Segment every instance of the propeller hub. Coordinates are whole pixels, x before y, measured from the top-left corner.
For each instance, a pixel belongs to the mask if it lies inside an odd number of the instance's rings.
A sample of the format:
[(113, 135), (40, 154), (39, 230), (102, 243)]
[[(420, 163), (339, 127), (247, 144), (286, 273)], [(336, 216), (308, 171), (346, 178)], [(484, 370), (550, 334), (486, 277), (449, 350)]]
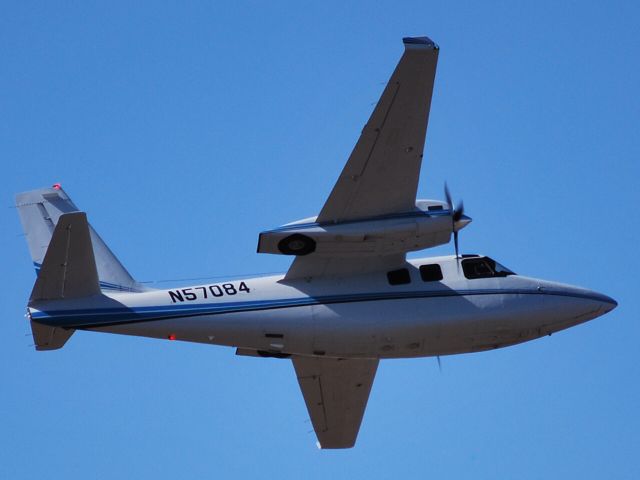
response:
[(453, 227), (455, 231), (458, 231), (465, 227), (472, 222), (472, 218), (467, 216), (468, 215), (461, 215), (459, 219), (455, 221)]

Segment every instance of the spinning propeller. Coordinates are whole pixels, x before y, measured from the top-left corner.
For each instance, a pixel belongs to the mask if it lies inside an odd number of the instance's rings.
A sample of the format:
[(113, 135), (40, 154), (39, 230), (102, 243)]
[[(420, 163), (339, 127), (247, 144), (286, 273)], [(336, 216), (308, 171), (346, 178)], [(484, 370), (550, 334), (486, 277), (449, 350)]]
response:
[(452, 211), (451, 217), (452, 221), (452, 230), (454, 238), (454, 244), (456, 259), (459, 259), (459, 250), (458, 231), (459, 229), (456, 224), (463, 218), (464, 212), (464, 205), (462, 199), (457, 207), (454, 206), (451, 195), (448, 188), (447, 184), (445, 182), (445, 197), (450, 211)]

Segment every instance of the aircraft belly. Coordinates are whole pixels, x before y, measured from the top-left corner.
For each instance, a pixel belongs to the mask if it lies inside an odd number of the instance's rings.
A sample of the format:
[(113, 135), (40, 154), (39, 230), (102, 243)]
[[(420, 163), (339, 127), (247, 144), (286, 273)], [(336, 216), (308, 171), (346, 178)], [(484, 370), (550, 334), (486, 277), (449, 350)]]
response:
[(534, 339), (588, 320), (600, 314), (599, 306), (586, 304), (567, 297), (530, 293), (452, 295), (363, 301), (324, 303), (249, 311), (199, 315), (157, 320), (135, 321), (89, 329), (98, 331), (237, 347), (275, 354), (293, 354), (335, 357), (374, 358), (391, 358), (442, 355), (480, 351), (511, 345)]
[(495, 299), (481, 308), (461, 296), (405, 299), (400, 303), (394, 300), (383, 300), (372, 302), (319, 305), (313, 307), (313, 319), (315, 331), (314, 342), (314, 350), (330, 356), (377, 357), (384, 358), (425, 356), (440, 354), (451, 351), (473, 351), (474, 338), (484, 321), (495, 316), (496, 307), (500, 305)]
[(142, 321), (91, 328), (90, 330), (119, 334), (185, 341), (226, 346), (241, 347), (267, 351), (280, 352), (291, 349), (311, 351), (312, 343), (311, 306), (301, 306), (288, 308), (258, 311), (179, 317), (154, 321)]
[(440, 355), (475, 352), (503, 347), (531, 340), (591, 319), (599, 315), (599, 308), (561, 296), (528, 294), (503, 294), (456, 296), (410, 299), (404, 299), (400, 305), (394, 300), (357, 303), (318, 305), (313, 307), (314, 339), (314, 350), (330, 356), (395, 358)]
[(489, 315), (484, 316), (478, 315), (473, 327), (466, 332), (450, 332), (450, 342), (444, 342), (442, 347), (449, 347), (445, 350), (440, 350), (438, 355), (481, 351), (505, 347), (536, 339), (587, 321), (601, 315), (601, 305), (570, 297), (530, 293), (494, 295), (494, 305), (484, 299), (477, 298), (472, 300), (480, 309)]
[(405, 300), (383, 300), (364, 302), (326, 304), (269, 310), (183, 317), (153, 321), (144, 321), (90, 328), (96, 331), (164, 339), (173, 338), (177, 340), (246, 348), (275, 353), (336, 356), (343, 357), (387, 358), (420, 356), (475, 351), (480, 344), (492, 339), (492, 332), (505, 327), (506, 322), (499, 319), (500, 301), (470, 301), (464, 297), (454, 296)]

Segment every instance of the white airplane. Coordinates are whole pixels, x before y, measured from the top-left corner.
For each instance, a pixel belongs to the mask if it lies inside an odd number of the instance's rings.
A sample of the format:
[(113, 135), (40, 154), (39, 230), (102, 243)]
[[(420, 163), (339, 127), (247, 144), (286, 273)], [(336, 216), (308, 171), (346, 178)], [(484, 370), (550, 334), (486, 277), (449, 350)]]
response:
[[(458, 255), (457, 233), (472, 220), (463, 213), (462, 203), (455, 209), (447, 190), (445, 201), (415, 200), (439, 47), (426, 37), (404, 39), (405, 51), (324, 206), (317, 217), (300, 220), (260, 234), (257, 252), (296, 256), (286, 274), (161, 290), (147, 288), (132, 278), (59, 185), (17, 195), (17, 206), (38, 275), (28, 303), (28, 314), (37, 351), (61, 348), (76, 329), (237, 347), (237, 355), (291, 359), (321, 448), (348, 448), (354, 445), (380, 359), (435, 356), (490, 350), (532, 340), (587, 321), (611, 311), (617, 304), (611, 297), (589, 290), (518, 275), (487, 256)], [(456, 254), (452, 256), (406, 260), (406, 253), (448, 243), (453, 234)]]

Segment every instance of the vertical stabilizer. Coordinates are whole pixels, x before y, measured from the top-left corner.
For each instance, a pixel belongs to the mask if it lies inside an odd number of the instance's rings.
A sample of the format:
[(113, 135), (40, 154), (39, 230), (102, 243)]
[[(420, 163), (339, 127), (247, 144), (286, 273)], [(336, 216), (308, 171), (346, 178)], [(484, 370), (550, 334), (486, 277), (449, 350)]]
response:
[[(29, 249), (36, 271), (40, 269), (57, 223), (61, 215), (80, 211), (75, 205), (61, 187), (57, 183), (54, 187), (35, 190), (22, 193), (16, 196), (16, 204), (27, 241)], [(125, 268), (119, 261), (92, 227), (88, 225), (101, 290), (119, 291), (141, 291), (145, 289), (134, 280)]]

